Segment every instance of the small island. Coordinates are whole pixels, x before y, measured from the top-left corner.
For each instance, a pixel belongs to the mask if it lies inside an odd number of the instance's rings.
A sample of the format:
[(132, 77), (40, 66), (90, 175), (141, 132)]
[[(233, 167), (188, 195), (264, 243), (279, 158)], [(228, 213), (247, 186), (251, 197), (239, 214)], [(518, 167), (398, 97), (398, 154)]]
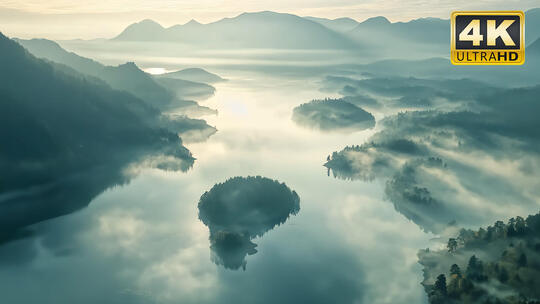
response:
[(342, 99), (327, 99), (321, 100), (315, 100), (301, 105), (294, 108), (292, 118), (294, 122), (301, 126), (326, 131), (344, 131), (348, 132), (359, 131), (375, 127), (375, 119), (373, 115), (359, 107)]
[(250, 241), (256, 237), (260, 237), (277, 226), (284, 223), (292, 215), (296, 215), (300, 209), (300, 199), (296, 192), (290, 189), (283, 183), (260, 176), (233, 177), (222, 183), (218, 183), (202, 195), (198, 204), (199, 218), (210, 229), (210, 246), (212, 253), (212, 259), (217, 265), (221, 265), (228, 269), (236, 270), (242, 267), (245, 271), (246, 263), (245, 257), (256, 253), (256, 244)]

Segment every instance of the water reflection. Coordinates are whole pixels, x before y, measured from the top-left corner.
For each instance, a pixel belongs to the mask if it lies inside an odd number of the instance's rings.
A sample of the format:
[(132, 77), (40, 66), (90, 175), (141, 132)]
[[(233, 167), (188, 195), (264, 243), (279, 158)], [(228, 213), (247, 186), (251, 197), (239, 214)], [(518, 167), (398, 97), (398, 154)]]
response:
[(202, 195), (198, 205), (199, 211), (199, 217), (203, 223), (209, 227), (211, 248), (213, 254), (212, 258), (215, 263), (229, 269), (237, 269), (241, 267), (245, 270), (246, 265), (245, 256), (257, 253), (256, 246), (251, 240), (256, 237), (260, 237), (276, 226), (282, 224), (292, 215), (296, 215), (300, 209), (300, 200), (296, 192), (291, 190), (283, 183), (259, 176), (254, 177), (237, 177), (229, 179), (225, 182), (216, 184), (212, 189)]
[(98, 195), (108, 188), (127, 183), (134, 174), (127, 169), (142, 163), (167, 170), (185, 171), (191, 168), (195, 159), (177, 135), (181, 130), (188, 131), (199, 127), (182, 121), (162, 116), (160, 112), (139, 99), (125, 92), (116, 91), (103, 82), (36, 58), (31, 55), (16, 42), (0, 34), (0, 64), (2, 68), (0, 75), (0, 170), (0, 243), (30, 235), (29, 226), (42, 221), (68, 214), (85, 207)]
[[(39, 237), (22, 239), (0, 247), (0, 258), (11, 266), (0, 268), (0, 283), (5, 303), (58, 303), (67, 298), (82, 304), (100, 302), (113, 303), (244, 303), (248, 304), (291, 303), (422, 303), (421, 270), (416, 261), (416, 248), (425, 248), (428, 239), (432, 237), (394, 211), (391, 204), (381, 204), (382, 190), (377, 184), (351, 183), (328, 179), (322, 172), (320, 164), (329, 147), (340, 147), (346, 142), (361, 142), (373, 132), (369, 130), (353, 133), (322, 133), (298, 127), (290, 119), (291, 110), (302, 100), (319, 99), (329, 95), (319, 93), (315, 84), (297, 79), (266, 78), (261, 75), (250, 81), (236, 80), (244, 74), (230, 72), (231, 81), (217, 85), (217, 95), (204, 104), (219, 109), (219, 116), (208, 117), (220, 130), (206, 142), (187, 144), (198, 160), (188, 174), (157, 170), (145, 170), (123, 187), (111, 187), (79, 212), (42, 222), (31, 227), (40, 232)], [(231, 271), (212, 262), (208, 228), (198, 218), (197, 200), (217, 182), (233, 176), (259, 175), (286, 181), (288, 186), (302, 194), (302, 211), (259, 239), (250, 238), (248, 242), (257, 243), (257, 254), (238, 258), (249, 263), (244, 271)], [(43, 290), (63, 290), (43, 298)], [(232, 104), (245, 109), (240, 114)], [(239, 246), (241, 251), (252, 251), (247, 247)], [(288, 215), (290, 205), (282, 213)], [(24, 285), (26, 293), (19, 292)]]

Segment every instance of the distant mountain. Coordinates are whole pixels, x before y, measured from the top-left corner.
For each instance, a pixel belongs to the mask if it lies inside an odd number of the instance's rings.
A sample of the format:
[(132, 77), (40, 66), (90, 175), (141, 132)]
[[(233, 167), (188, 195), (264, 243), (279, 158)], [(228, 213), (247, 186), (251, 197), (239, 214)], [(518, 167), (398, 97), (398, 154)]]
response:
[[(394, 56), (407, 53), (412, 54), (416, 52), (423, 53), (427, 51), (434, 55), (440, 56), (449, 53), (450, 22), (448, 19), (430, 18), (424, 18), (416, 19), (406, 22), (397, 22), (393, 23), (384, 17), (381, 16), (368, 19), (360, 23), (353, 29), (346, 34), (357, 42), (379, 49), (383, 53), (388, 53)], [(540, 37), (540, 7), (526, 11), (525, 39), (527, 46)]]
[(160, 40), (165, 38), (164, 33), (166, 29), (156, 22), (152, 20), (147, 19), (130, 25), (122, 32), (120, 41), (121, 40), (141, 41)]
[(343, 32), (341, 33), (347, 32), (351, 30), (356, 27), (359, 23), (355, 20), (350, 18), (344, 18), (332, 19), (313, 17), (311, 17), (307, 16), (309, 17), (304, 17), (305, 19), (313, 21), (325, 26), (328, 28), (337, 32)]
[(96, 196), (109, 187), (127, 182), (130, 178), (124, 170), (131, 164), (141, 162), (164, 169), (187, 170), (193, 163), (194, 159), (189, 151), (185, 148), (173, 127), (179, 126), (180, 122), (164, 118), (159, 111), (130, 94), (115, 90), (99, 79), (85, 76), (65, 66), (59, 67), (55, 64), (36, 58), (14, 41), (0, 34), (0, 150), (0, 243), (16, 237), (20, 231), (37, 222), (69, 213), (84, 207)]
[(525, 41), (526, 45), (529, 45), (535, 41), (540, 38), (540, 8), (534, 8), (536, 9), (531, 9), (525, 12)]
[(376, 17), (365, 20), (347, 34), (353, 39), (374, 45), (378, 45), (382, 48), (396, 48), (405, 51), (400, 47), (406, 45), (415, 46), (419, 48), (429, 45), (443, 45), (447, 48), (449, 47), (450, 27), (449, 20), (434, 18), (424, 18), (412, 20), (408, 22), (400, 22), (392, 23), (384, 17)]
[(178, 71), (162, 74), (156, 77), (162, 77), (180, 79), (194, 82), (205, 83), (209, 84), (226, 81), (226, 80), (217, 75), (200, 68), (189, 68)]
[[(360, 23), (350, 18), (329, 19), (314, 17), (306, 17), (265, 11), (254, 13), (245, 13), (233, 18), (227, 18), (208, 24), (201, 24), (194, 20), (187, 23), (166, 28), (151, 20), (146, 20), (130, 25), (113, 40), (130, 41), (170, 41), (211, 48), (270, 48), (311, 49), (354, 49), (360, 47), (364, 50), (370, 50), (381, 56), (391, 58), (422, 58), (447, 55), (449, 46), (450, 27), (448, 19), (430, 18), (420, 18), (405, 22), (391, 22), (383, 16), (370, 18)], [(526, 40), (527, 46), (540, 37), (540, 7), (526, 11)]]
[(528, 46), (526, 49), (526, 56), (530, 54), (532, 54), (536, 56), (540, 56), (540, 38), (539, 38)]
[[(61, 47), (56, 42), (44, 39), (37, 39), (27, 40), (17, 39), (15, 40), (37, 57), (42, 58), (58, 63), (66, 65), (81, 73), (102, 79), (115, 89), (127, 91), (151, 105), (163, 109), (178, 107), (198, 107), (191, 101), (181, 100), (175, 97), (193, 97), (193, 94), (182, 95), (182, 90), (173, 93), (157, 83), (151, 76), (138, 68), (135, 64), (131, 62), (117, 66), (106, 66), (96, 61), (82, 57), (74, 53), (66, 51)], [(188, 86), (183, 89), (192, 92), (191, 88)]]
[(147, 20), (131, 25), (113, 40), (126, 41), (170, 41), (214, 48), (279, 48), (302, 49), (340, 49), (354, 48), (359, 45), (344, 36), (316, 22), (293, 15), (266, 11), (254, 13), (245, 13), (233, 18), (226, 18), (213, 23), (206, 24), (190, 23), (183, 25), (176, 25), (169, 28), (164, 28), (152, 21)]
[(377, 17), (373, 17), (369, 18), (362, 22), (357, 24), (358, 25), (354, 28), (376, 29), (390, 25), (391, 23), (386, 17), (382, 16), (375, 16)]

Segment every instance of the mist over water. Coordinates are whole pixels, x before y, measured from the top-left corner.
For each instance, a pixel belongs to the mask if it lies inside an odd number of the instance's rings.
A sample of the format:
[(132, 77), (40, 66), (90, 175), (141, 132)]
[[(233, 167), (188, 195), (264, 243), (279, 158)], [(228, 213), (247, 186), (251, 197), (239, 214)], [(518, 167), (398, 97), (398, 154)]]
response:
[[(394, 211), (391, 205), (382, 201), (382, 185), (378, 183), (358, 183), (344, 182), (327, 176), (323, 163), (326, 155), (348, 143), (362, 142), (376, 130), (369, 130), (344, 134), (327, 134), (297, 126), (291, 119), (292, 109), (300, 103), (313, 99), (328, 97), (328, 93), (319, 92), (319, 82), (315, 79), (284, 78), (258, 73), (247, 73), (231, 70), (220, 75), (230, 80), (216, 85), (216, 95), (200, 104), (219, 110), (219, 114), (203, 117), (220, 131), (204, 142), (186, 144), (197, 160), (189, 172), (180, 174), (147, 169), (125, 186), (108, 190), (93, 201), (88, 208), (69, 216), (38, 224), (44, 235), (36, 239), (24, 239), (0, 249), (6, 252), (12, 247), (32, 248), (33, 257), (15, 266), (1, 268), (2, 286), (20, 286), (24, 281), (25, 289), (37, 292), (45, 287), (55, 289), (68, 283), (70, 298), (79, 303), (90, 303), (88, 293), (80, 291), (79, 286), (91, 288), (93, 294), (104, 295), (117, 301), (182, 303), (223, 303), (224, 299), (239, 299), (238, 292), (243, 291), (241, 303), (260, 303), (273, 302), (270, 290), (280, 295), (285, 303), (305, 302), (328, 303), (337, 297), (346, 302), (362, 300), (372, 303), (385, 303), (390, 297), (394, 303), (424, 302), (420, 268), (416, 263), (416, 250), (426, 246), (430, 237)], [(284, 182), (301, 196), (301, 211), (278, 228), (254, 240), (257, 244), (258, 254), (247, 256), (246, 271), (227, 270), (212, 263), (207, 229), (197, 217), (197, 201), (202, 193), (231, 176), (261, 175)], [(5, 289), (7, 299), (37, 299), (33, 292), (21, 294), (13, 289)], [(44, 282), (42, 277), (65, 273), (54, 281)], [(72, 269), (83, 275), (76, 281), (70, 280)], [(102, 265), (103, 269), (95, 269), (89, 265)], [(82, 262), (89, 267), (79, 268)], [(174, 69), (164, 64), (163, 69)], [(380, 286), (381, 281), (387, 282), (384, 287)], [(59, 299), (51, 294), (50, 300)], [(21, 273), (34, 273), (30, 277)]]
[[(539, 53), (532, 47), (526, 65), (495, 70), (490, 67), (452, 68), (446, 55), (447, 20), (429, 19), (397, 24), (378, 16), (362, 26), (379, 29), (388, 39), (399, 37), (400, 48), (382, 47), (386, 40), (373, 49), (364, 49), (362, 27), (356, 40), (294, 16), (265, 12), (242, 17), (293, 18), (340, 46), (320, 47), (321, 41), (300, 40), (313, 48), (298, 47), (296, 39), (283, 40), (297, 48), (269, 48), (265, 39), (252, 40), (258, 47), (244, 47), (247, 41), (224, 41), (240, 48), (192, 46), (179, 41), (67, 40), (56, 44), (45, 41), (16, 40), (37, 57), (52, 60), (45, 62), (32, 57), (4, 36), (0, 42), (30, 68), (11, 73), (21, 79), (38, 66), (48, 73), (43, 79), (73, 81), (83, 90), (90, 83), (100, 103), (96, 110), (91, 98), (72, 125), (89, 115), (93, 127), (105, 113), (111, 115), (105, 126), (128, 139), (114, 150), (109, 143), (94, 151), (96, 160), (111, 158), (110, 163), (81, 173), (49, 176), (39, 170), (62, 160), (36, 162), (40, 154), (21, 155), (9, 143), (19, 140), (6, 128), (0, 132), (11, 148), (1, 152), (22, 158), (12, 166), (15, 173), (20, 167), (37, 176), (35, 184), (19, 177), (7, 191), (0, 177), (0, 207), (3, 229), (0, 233), (0, 303), (295, 303), (435, 303), (431, 291), (439, 274), (446, 273), (450, 283), (463, 278), (448, 272), (455, 260), (466, 274), (466, 262), (473, 253), (490, 263), (503, 256), (503, 266), (520, 264), (510, 282), (517, 285), (535, 267), (533, 249), (523, 249), (529, 256), (529, 268), (519, 255), (524, 247), (516, 236), (519, 229), (499, 223), (478, 233), (460, 228), (479, 229), (500, 220), (523, 223), (509, 218), (538, 212), (540, 193), (536, 173), (540, 166), (537, 110)], [(45, 121), (24, 135), (30, 147), (32, 131), (52, 130), (40, 144), (76, 157), (101, 139), (83, 126), (57, 139), (53, 128), (72, 131), (57, 117), (74, 116), (60, 104), (55, 108), (40, 107), (34, 113), (57, 113), (28, 121)], [(7, 126), (19, 126), (17, 109), (17, 91), (0, 85), (0, 104), (15, 114), (2, 116)], [(403, 52), (411, 46), (404, 35), (418, 36), (417, 23), (434, 23), (426, 33), (438, 37), (433, 43), (424, 37), (425, 51)], [(467, 248), (449, 249), (448, 240), (458, 235), (467, 237)], [(28, 85), (27, 108), (43, 88)], [(530, 233), (527, 247), (536, 247), (540, 239)], [(73, 94), (57, 99), (69, 106)], [(123, 125), (119, 119), (128, 108), (130, 113)], [(72, 173), (80, 163), (76, 162), (64, 172)], [(119, 106), (113, 114), (106, 111), (110, 105)], [(61, 47), (98, 63), (65, 52)], [(500, 294), (513, 294), (515, 285)], [(79, 145), (79, 134), (89, 137)], [(11, 163), (0, 158), (0, 166)], [(493, 286), (481, 283), (491, 292)], [(496, 253), (483, 252), (489, 247)]]

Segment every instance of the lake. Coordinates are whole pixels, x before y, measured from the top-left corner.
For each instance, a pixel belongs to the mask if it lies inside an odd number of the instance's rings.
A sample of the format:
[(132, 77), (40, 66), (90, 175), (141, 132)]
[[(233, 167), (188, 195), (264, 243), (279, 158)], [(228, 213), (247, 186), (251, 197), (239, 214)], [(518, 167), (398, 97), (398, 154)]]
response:
[[(421, 284), (422, 274), (416, 257), (419, 249), (437, 245), (430, 241), (435, 236), (426, 233), (395, 210), (392, 204), (384, 199), (384, 182), (342, 181), (327, 175), (327, 169), (323, 165), (328, 154), (350, 144), (361, 144), (379, 128), (352, 133), (324, 132), (302, 128), (292, 123), (291, 116), (293, 107), (312, 99), (336, 96), (319, 91), (321, 80), (317, 77), (298, 78), (229, 70), (219, 74), (230, 80), (216, 85), (216, 95), (200, 104), (219, 110), (219, 115), (203, 117), (219, 131), (205, 142), (185, 144), (197, 159), (193, 168), (184, 174), (150, 169), (133, 169), (141, 172), (126, 185), (107, 190), (93, 201), (88, 208), (73, 214), (38, 224), (39, 229), (45, 232), (41, 238), (10, 243), (11, 250), (25, 242), (36, 242), (33, 263), (3, 268), (0, 283), (7, 292), (17, 292), (16, 286), (26, 285), (29, 292), (18, 297), (28, 302), (35, 302), (39, 293), (54, 300), (56, 295), (45, 291), (65, 288), (68, 302), (85, 303), (95, 296), (107, 294), (113, 303), (237, 303), (240, 297), (246, 303), (282, 302), (287, 303), (419, 303), (427, 301)], [(257, 175), (278, 180), (297, 192), (300, 198), (300, 212), (272, 230), (252, 241), (258, 245), (256, 254), (247, 256), (245, 269), (231, 270), (212, 263), (208, 229), (198, 218), (197, 204), (201, 195), (215, 184), (235, 176), (253, 176)], [(373, 113), (377, 119), (384, 114)], [(158, 68), (174, 69), (164, 65)]]

